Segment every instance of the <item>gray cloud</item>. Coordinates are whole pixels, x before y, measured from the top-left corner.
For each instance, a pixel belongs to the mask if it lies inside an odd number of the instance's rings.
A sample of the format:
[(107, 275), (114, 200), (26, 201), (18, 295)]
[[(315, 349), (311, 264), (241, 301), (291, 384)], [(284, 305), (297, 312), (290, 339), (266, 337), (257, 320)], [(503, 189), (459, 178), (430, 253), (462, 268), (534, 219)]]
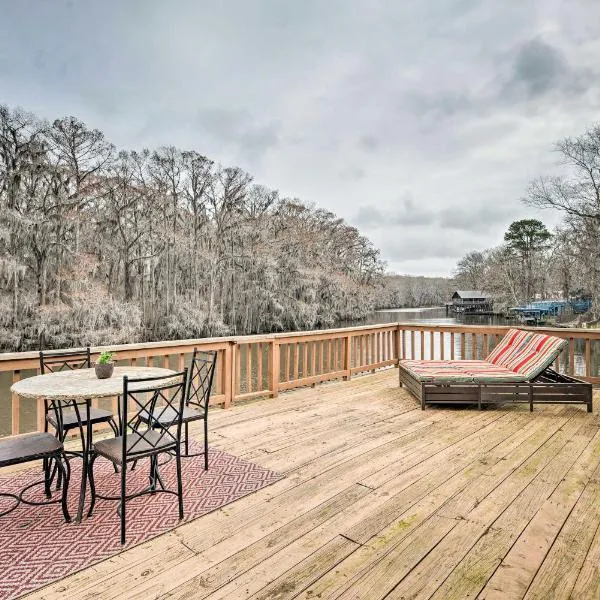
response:
[(510, 205), (501, 205), (499, 206), (485, 206), (472, 208), (459, 206), (446, 208), (440, 211), (437, 221), (441, 228), (446, 229), (452, 229), (467, 232), (485, 232), (489, 231), (490, 226), (500, 223), (508, 223), (518, 218), (514, 207)]
[(377, 245), (393, 271), (429, 274), (452, 273), (457, 259), (467, 251), (500, 243), (509, 220), (537, 215), (551, 226), (552, 214), (524, 214), (519, 200), (531, 178), (556, 168), (550, 148), (557, 139), (584, 131), (600, 115), (600, 41), (595, 26), (600, 20), (600, 3), (588, 0), (508, 2), (485, 0), (429, 0), (425, 2), (387, 2), (380, 0), (340, 0), (293, 2), (232, 0), (211, 4), (196, 0), (144, 0), (81, 2), (31, 0), (3, 3), (0, 24), (0, 101), (52, 118), (72, 114), (105, 132), (109, 140), (122, 147), (150, 147), (166, 144), (195, 149), (224, 164), (247, 168), (260, 182), (339, 214), (361, 228)]
[(513, 61), (510, 78), (500, 92), (499, 97), (507, 96), (509, 101), (515, 101), (519, 96), (528, 100), (536, 100), (545, 95), (552, 93), (566, 96), (578, 93), (583, 93), (593, 81), (595, 75), (591, 70), (570, 64), (565, 55), (561, 50), (540, 39), (530, 39), (517, 48)]
[(380, 209), (373, 205), (360, 206), (352, 221), (362, 227), (379, 228), (386, 228), (392, 226), (417, 226), (430, 224), (435, 217), (431, 211), (417, 204), (409, 193), (407, 193), (395, 203), (384, 208)]
[(569, 71), (565, 58), (557, 49), (538, 39), (525, 42), (518, 50), (514, 63), (514, 71), (511, 83), (517, 86), (523, 85), (530, 96), (537, 96), (562, 83)]

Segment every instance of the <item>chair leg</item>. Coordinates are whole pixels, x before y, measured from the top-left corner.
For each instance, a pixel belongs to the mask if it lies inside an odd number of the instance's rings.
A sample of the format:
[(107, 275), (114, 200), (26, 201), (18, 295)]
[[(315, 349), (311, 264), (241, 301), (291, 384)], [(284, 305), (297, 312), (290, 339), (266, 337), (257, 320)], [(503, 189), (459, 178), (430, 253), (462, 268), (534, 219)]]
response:
[(121, 544), (124, 545), (126, 540), (126, 475), (127, 471), (125, 462), (124, 464), (123, 462), (121, 470), (121, 485), (120, 514), (121, 536)]
[(71, 518), (68, 510), (67, 501), (70, 476), (70, 467), (66, 457), (64, 454), (55, 458), (59, 473), (61, 473), (63, 481), (62, 490), (62, 497), (61, 502), (63, 514), (66, 522), (70, 522)]
[(98, 455), (94, 453), (91, 458), (88, 467), (88, 474), (90, 486), (90, 494), (91, 498), (90, 501), (90, 505), (87, 516), (91, 518), (96, 501), (96, 489), (94, 477), (94, 467), (95, 461)]
[[(119, 437), (119, 428), (114, 419), (115, 418), (111, 418), (108, 422), (115, 435), (115, 437)], [(118, 473), (118, 468), (116, 464), (117, 463), (113, 463), (113, 466), (115, 474)]]
[(185, 457), (189, 456), (189, 423), (186, 421), (184, 424), (184, 435), (185, 453)]
[(149, 485), (150, 489), (153, 494), (156, 490), (157, 472), (157, 457), (154, 455), (150, 457), (150, 464)]
[(51, 493), (50, 466), (53, 458), (46, 458), (43, 460), (44, 482), (44, 492), (47, 499), (51, 499)]
[(178, 497), (179, 517), (180, 521), (184, 517), (183, 498), (182, 474), (181, 471), (181, 458), (179, 445), (176, 450), (176, 472), (178, 491)]
[(208, 470), (209, 461), (208, 456), (208, 426), (207, 419), (205, 416), (204, 421), (204, 458), (205, 470)]

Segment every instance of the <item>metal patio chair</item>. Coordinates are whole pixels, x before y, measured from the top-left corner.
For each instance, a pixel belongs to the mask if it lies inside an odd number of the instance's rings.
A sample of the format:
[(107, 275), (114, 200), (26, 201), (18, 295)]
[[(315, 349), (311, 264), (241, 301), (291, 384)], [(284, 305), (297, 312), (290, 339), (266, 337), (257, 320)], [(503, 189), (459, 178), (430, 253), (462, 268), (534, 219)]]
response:
[[(91, 491), (91, 503), (88, 516), (92, 515), (97, 498), (119, 501), (118, 513), (121, 521), (121, 543), (124, 544), (126, 539), (126, 502), (138, 496), (161, 492), (173, 494), (178, 497), (179, 518), (183, 519), (183, 495), (181, 471), (181, 439), (182, 419), (185, 403), (185, 394), (187, 387), (187, 368), (168, 377), (132, 378), (124, 377), (121, 410), (122, 434), (116, 438), (101, 440), (94, 443), (89, 468), (89, 476)], [(102, 457), (112, 462), (115, 467), (120, 467), (120, 496), (101, 495), (97, 492), (94, 474), (94, 466), (98, 457)], [(146, 458), (150, 461), (149, 487), (139, 492), (127, 495), (127, 465)], [(175, 456), (177, 485), (176, 491), (166, 488), (160, 474), (158, 458), (163, 454)]]
[[(184, 449), (183, 457), (190, 457), (204, 455), (204, 468), (208, 471), (208, 411), (216, 366), (217, 351), (202, 351), (195, 348), (193, 352), (185, 397), (185, 403), (182, 420), (184, 427), (184, 435), (183, 439)], [(202, 420), (204, 425), (204, 452), (189, 454), (189, 423)], [(160, 420), (163, 425), (170, 420), (172, 415), (167, 412), (160, 415), (158, 413), (151, 416), (155, 420)], [(147, 416), (141, 414), (140, 418), (146, 422), (149, 420)]]
[[(56, 436), (46, 431), (9, 437), (0, 440), (0, 468), (15, 465), (41, 460), (43, 464), (44, 479), (26, 485), (19, 493), (5, 492), (0, 492), (0, 497), (9, 497), (16, 501), (12, 507), (0, 513), (0, 517), (8, 514), (15, 510), (21, 503), (34, 506), (61, 503), (64, 517), (67, 522), (71, 521), (67, 505), (67, 499), (70, 476), (70, 466), (64, 448), (63, 442)], [(72, 427), (78, 427), (83, 437), (83, 428), (78, 405), (72, 400), (54, 400), (49, 403), (49, 408), (59, 428), (63, 426), (63, 416), (68, 412), (74, 412), (76, 423)], [(62, 483), (62, 492), (60, 498), (52, 500), (51, 488), (53, 475), (56, 470), (61, 475)], [(34, 487), (43, 484), (46, 501), (35, 501), (24, 497), (25, 493)]]

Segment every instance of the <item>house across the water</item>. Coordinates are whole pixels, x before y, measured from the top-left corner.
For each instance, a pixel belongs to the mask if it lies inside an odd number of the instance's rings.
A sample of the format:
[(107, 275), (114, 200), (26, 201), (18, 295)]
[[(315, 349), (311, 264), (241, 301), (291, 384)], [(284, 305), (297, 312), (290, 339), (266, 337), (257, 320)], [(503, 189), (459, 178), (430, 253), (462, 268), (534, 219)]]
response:
[(453, 293), (451, 303), (447, 304), (447, 309), (455, 313), (472, 314), (493, 314), (493, 300), (489, 294), (481, 290), (458, 290)]

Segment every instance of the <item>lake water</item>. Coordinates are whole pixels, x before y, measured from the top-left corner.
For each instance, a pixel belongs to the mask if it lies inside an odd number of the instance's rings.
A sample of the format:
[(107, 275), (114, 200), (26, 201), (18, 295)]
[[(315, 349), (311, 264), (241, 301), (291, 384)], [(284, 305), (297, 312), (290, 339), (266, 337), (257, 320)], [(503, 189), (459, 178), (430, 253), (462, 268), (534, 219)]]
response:
[(506, 319), (505, 317), (493, 315), (446, 315), (446, 311), (445, 307), (435, 307), (433, 308), (389, 309), (376, 311), (361, 322), (366, 325), (387, 323), (394, 322), (413, 322), (434, 325), (452, 325), (456, 324), (473, 325), (511, 325), (517, 321)]

